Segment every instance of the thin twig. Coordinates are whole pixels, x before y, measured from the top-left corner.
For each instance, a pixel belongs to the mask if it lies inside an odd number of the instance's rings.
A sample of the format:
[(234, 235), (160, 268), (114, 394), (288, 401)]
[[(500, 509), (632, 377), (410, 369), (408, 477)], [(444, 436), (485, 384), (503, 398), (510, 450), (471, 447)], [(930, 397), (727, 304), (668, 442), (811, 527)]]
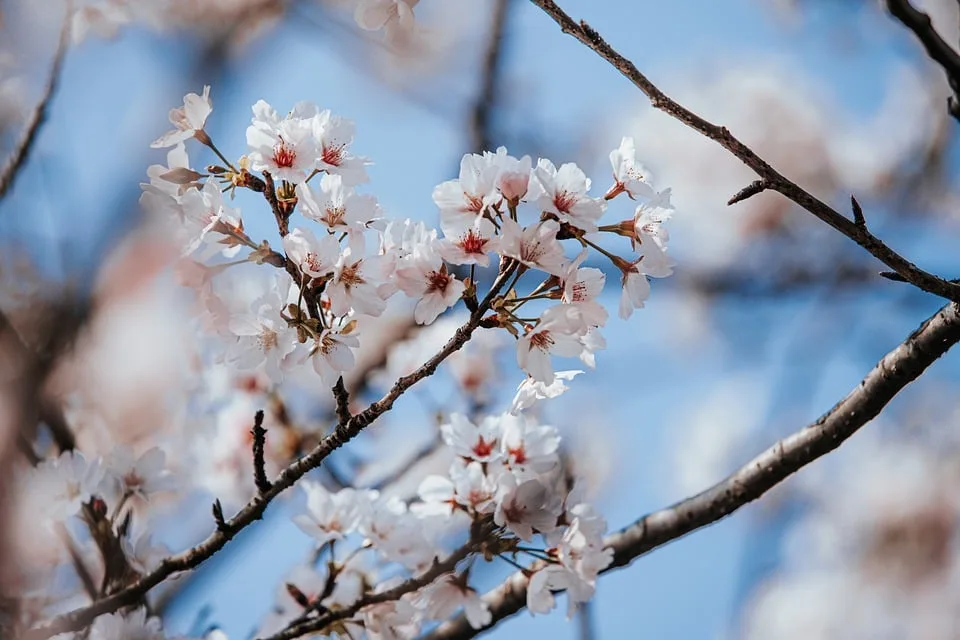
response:
[[(926, 321), (903, 342), (885, 356), (847, 396), (815, 422), (778, 442), (719, 483), (697, 495), (643, 517), (605, 539), (605, 546), (614, 549), (613, 563), (605, 571), (627, 566), (636, 558), (699, 529), (714, 523), (758, 498), (800, 469), (837, 448), (878, 414), (900, 390), (917, 378), (934, 362), (960, 340), (960, 316), (956, 305), (948, 304)], [(484, 596), (492, 614), (492, 622), (482, 629), (474, 630), (463, 616), (456, 617), (426, 636), (424, 640), (449, 640), (471, 638), (525, 607), (528, 578), (516, 573), (501, 585)]]
[(0, 201), (4, 198), (18, 176), (37, 140), (40, 128), (47, 118), (49, 106), (56, 91), (61, 73), (63, 63), (68, 46), (73, 6), (69, 0), (66, 4), (66, 11), (49, 75), (39, 100), (30, 115), (23, 133), (0, 172)]
[(346, 424), (338, 424), (331, 434), (325, 437), (307, 454), (287, 466), (277, 477), (268, 491), (255, 496), (232, 518), (217, 523), (217, 529), (202, 542), (183, 552), (163, 559), (155, 569), (120, 591), (87, 606), (59, 615), (26, 633), (22, 640), (44, 640), (58, 634), (86, 628), (98, 616), (138, 602), (143, 595), (171, 576), (195, 568), (218, 552), (242, 530), (263, 516), (269, 503), (281, 493), (291, 487), (308, 472), (319, 467), (328, 456), (358, 435), (365, 428), (391, 409), (396, 400), (419, 381), (432, 375), (444, 360), (463, 346), (480, 326), (484, 314), (517, 267), (513, 261), (497, 277), (478, 309), (440, 350), (410, 375), (401, 377), (383, 397), (352, 417)]
[(254, 475), (255, 485), (261, 494), (265, 493), (270, 490), (271, 484), (267, 477), (265, 469), (265, 448), (267, 431), (263, 428), (264, 414), (264, 410), (258, 410), (255, 415), (254, 425), (251, 431), (253, 439), (252, 447), (254, 468)]
[(556, 21), (564, 33), (571, 35), (607, 61), (649, 98), (651, 105), (721, 145), (769, 184), (769, 188), (782, 194), (865, 249), (872, 255), (920, 289), (953, 301), (960, 301), (960, 286), (920, 269), (882, 242), (864, 227), (858, 225), (781, 174), (736, 137), (725, 127), (713, 124), (679, 104), (662, 91), (637, 69), (635, 65), (610, 46), (594, 29), (584, 22), (577, 23), (552, 0), (530, 0)]
[(915, 8), (909, 0), (886, 0), (886, 5), (889, 12), (918, 38), (926, 51), (927, 55), (942, 67), (946, 75), (950, 87), (954, 94), (948, 102), (948, 110), (954, 118), (960, 120), (960, 61), (960, 54), (941, 37), (934, 28), (929, 15)]

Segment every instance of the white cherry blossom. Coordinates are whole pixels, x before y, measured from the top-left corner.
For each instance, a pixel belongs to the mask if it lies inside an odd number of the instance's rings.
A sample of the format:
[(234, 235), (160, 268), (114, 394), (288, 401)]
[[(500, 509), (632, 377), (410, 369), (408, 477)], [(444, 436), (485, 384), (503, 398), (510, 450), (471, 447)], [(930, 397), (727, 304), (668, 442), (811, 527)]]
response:
[(511, 406), (510, 412), (515, 415), (533, 406), (540, 400), (557, 397), (569, 389), (566, 383), (584, 372), (581, 370), (556, 371), (554, 382), (547, 384), (527, 376), (519, 386)]
[(586, 195), (590, 185), (590, 181), (579, 167), (572, 163), (563, 164), (558, 170), (550, 160), (540, 159), (534, 171), (534, 175), (542, 191), (537, 200), (537, 204), (543, 211), (555, 214), (561, 222), (566, 222), (587, 232), (596, 231), (598, 222), (604, 211), (605, 206), (603, 201)]
[(502, 222), (500, 251), (502, 255), (514, 258), (527, 267), (541, 270), (554, 275), (561, 275), (566, 261), (562, 247), (557, 239), (559, 224), (553, 220), (547, 220), (522, 228), (510, 218), (504, 218)]
[(331, 311), (336, 315), (345, 315), (351, 312), (375, 316), (379, 316), (386, 307), (386, 300), (394, 290), (388, 282), (389, 277), (393, 274), (395, 266), (394, 256), (388, 255), (380, 255), (364, 256), (363, 236), (353, 236), (349, 245), (341, 254), (335, 266), (333, 275), (325, 291), (329, 298)]
[(166, 133), (152, 143), (150, 147), (157, 148), (171, 147), (198, 135), (205, 137), (204, 128), (207, 119), (212, 111), (212, 104), (210, 100), (210, 86), (208, 85), (203, 88), (202, 96), (195, 93), (188, 93), (184, 98), (184, 103), (182, 107), (172, 109), (169, 113), (169, 121), (174, 125), (174, 129)]
[(498, 170), (496, 181), (496, 186), (503, 198), (515, 206), (527, 197), (530, 186), (530, 180), (532, 173), (532, 161), (529, 155), (518, 159), (508, 154), (506, 147), (499, 147), (494, 155), (488, 152), (484, 154), (488, 161), (495, 165)]
[(494, 522), (499, 526), (505, 527), (520, 538), (526, 541), (531, 540), (535, 532), (548, 532), (556, 528), (561, 506), (560, 501), (548, 486), (537, 477), (521, 482), (511, 474), (504, 474), (499, 488), (494, 515)]
[(446, 619), (458, 610), (462, 608), (469, 623), (474, 629), (480, 629), (491, 622), (492, 616), (489, 607), (475, 590), (467, 585), (467, 574), (458, 575), (450, 574), (445, 574), (423, 589), (413, 600), (414, 606), (422, 609), (427, 619), (436, 620)]
[(441, 432), (444, 442), (453, 449), (457, 455), (480, 462), (487, 462), (495, 460), (500, 457), (499, 441), (501, 434), (500, 424), (495, 417), (487, 417), (477, 425), (472, 422), (463, 414), (455, 413), (450, 416), (449, 422), (441, 426)]
[(355, 126), (353, 122), (342, 117), (333, 115), (328, 109), (316, 113), (312, 118), (313, 134), (319, 145), (316, 167), (328, 173), (340, 176), (344, 187), (352, 187), (368, 181), (366, 166), (370, 163), (366, 158), (355, 156), (348, 148), (353, 141)]
[(555, 376), (550, 356), (573, 357), (579, 356), (583, 349), (580, 340), (582, 321), (579, 313), (565, 304), (545, 310), (536, 326), (528, 329), (524, 335), (519, 338), (517, 345), (517, 364), (535, 380), (547, 384), (553, 383)]
[(250, 149), (249, 158), (253, 171), (269, 171), (276, 180), (284, 180), (294, 183), (303, 182), (307, 176), (316, 166), (319, 150), (318, 140), (314, 135), (314, 123), (312, 118), (304, 117), (309, 107), (302, 103), (297, 105), (291, 113), (281, 119), (275, 109), (263, 100), (259, 100), (253, 107), (253, 116), (251, 125), (246, 130), (246, 140)]
[(607, 199), (614, 198), (617, 194), (625, 192), (632, 199), (639, 197), (646, 198), (652, 198), (655, 193), (649, 182), (649, 172), (637, 161), (634, 139), (630, 137), (624, 137), (621, 141), (619, 148), (612, 151), (610, 157), (615, 183), (607, 194)]
[(433, 190), (433, 199), (440, 211), (442, 224), (456, 224), (464, 219), (471, 223), (475, 218), (484, 214), (488, 207), (496, 203), (499, 199), (496, 184), (498, 169), (489, 159), (477, 154), (467, 154), (461, 159), (459, 179), (442, 182)]
[(355, 362), (353, 350), (359, 347), (359, 340), (355, 335), (347, 334), (329, 329), (324, 329), (316, 338), (311, 347), (309, 355), (312, 366), (326, 386), (333, 386), (342, 374), (353, 369)]
[(377, 216), (378, 210), (376, 199), (368, 195), (360, 195), (344, 185), (342, 176), (338, 174), (325, 174), (320, 178), (319, 191), (315, 190), (307, 183), (297, 184), (296, 191), (302, 214), (307, 218), (323, 224), (332, 231), (359, 231)]
[(475, 264), (486, 268), (490, 263), (489, 254), (497, 252), (499, 243), (493, 223), (488, 218), (478, 217), (473, 219), (462, 217), (457, 217), (441, 223), (444, 236), (437, 246), (441, 256), (448, 262), (459, 265), (464, 264)]
[(296, 264), (304, 275), (317, 279), (333, 274), (337, 262), (340, 257), (340, 245), (332, 235), (324, 233), (319, 240), (309, 229), (299, 227), (294, 229), (283, 238), (283, 245), (288, 258)]

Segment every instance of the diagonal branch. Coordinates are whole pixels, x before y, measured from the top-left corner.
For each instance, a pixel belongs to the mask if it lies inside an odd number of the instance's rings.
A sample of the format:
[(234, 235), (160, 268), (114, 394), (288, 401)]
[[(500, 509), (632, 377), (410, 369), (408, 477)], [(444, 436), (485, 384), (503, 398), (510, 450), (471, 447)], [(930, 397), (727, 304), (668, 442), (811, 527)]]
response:
[(155, 569), (117, 593), (86, 606), (55, 617), (25, 634), (23, 640), (45, 640), (55, 635), (85, 628), (98, 616), (138, 602), (149, 591), (169, 577), (195, 568), (218, 552), (242, 530), (261, 518), (271, 501), (284, 491), (290, 488), (308, 472), (319, 467), (328, 456), (358, 435), (364, 429), (392, 408), (395, 401), (417, 382), (433, 374), (443, 361), (469, 341), (475, 331), (480, 327), (483, 316), (490, 308), (493, 300), (516, 270), (517, 263), (511, 262), (500, 273), (476, 311), (472, 313), (469, 319), (439, 351), (412, 374), (400, 378), (385, 395), (345, 423), (339, 424), (308, 453), (289, 465), (277, 476), (269, 490), (258, 493), (233, 517), (218, 524), (217, 529), (201, 543), (183, 552), (163, 559)]
[(934, 28), (929, 15), (915, 8), (909, 0), (886, 0), (885, 4), (889, 12), (917, 37), (924, 48), (928, 56), (942, 67), (945, 73), (949, 84), (954, 94), (950, 99), (948, 105), (948, 110), (954, 118), (960, 120), (960, 66), (960, 54), (941, 37)]
[[(956, 305), (948, 304), (926, 321), (901, 344), (886, 355), (847, 396), (815, 422), (778, 442), (719, 483), (697, 495), (645, 516), (606, 538), (605, 543), (614, 550), (614, 561), (605, 571), (627, 566), (636, 558), (690, 533), (716, 522), (758, 498), (800, 469), (837, 448), (863, 426), (879, 414), (895, 395), (960, 340), (960, 316)], [(528, 578), (518, 572), (484, 597), (493, 615), (489, 628), (526, 607)], [(426, 636), (426, 640), (449, 640), (471, 638), (485, 629), (473, 630), (463, 616), (458, 616)]]
[(594, 29), (584, 22), (577, 23), (552, 0), (530, 0), (556, 21), (564, 33), (571, 35), (607, 61), (647, 96), (653, 106), (721, 145), (756, 173), (766, 184), (766, 188), (779, 192), (868, 251), (872, 255), (912, 284), (923, 290), (953, 301), (960, 301), (960, 285), (945, 280), (921, 269), (900, 255), (867, 230), (866, 226), (858, 225), (781, 174), (736, 137), (725, 127), (711, 123), (681, 105), (668, 96), (639, 71), (635, 65), (610, 46)]
[(36, 141), (40, 129), (47, 116), (49, 106), (58, 84), (69, 39), (72, 11), (72, 2), (67, 1), (66, 6), (66, 14), (60, 32), (57, 47), (47, 81), (40, 98), (37, 104), (31, 113), (23, 133), (0, 172), (0, 201), (5, 196), (27, 159)]

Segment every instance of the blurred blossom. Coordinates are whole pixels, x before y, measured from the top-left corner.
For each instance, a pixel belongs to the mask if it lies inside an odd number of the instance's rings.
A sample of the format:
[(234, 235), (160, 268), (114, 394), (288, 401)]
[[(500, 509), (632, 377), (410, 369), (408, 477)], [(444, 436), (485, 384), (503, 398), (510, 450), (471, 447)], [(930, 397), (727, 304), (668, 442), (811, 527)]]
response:
[(960, 457), (956, 450), (931, 447), (932, 443), (881, 434), (875, 429), (858, 436), (859, 442), (817, 469), (799, 488), (805, 512), (786, 532), (784, 564), (755, 590), (744, 617), (745, 638), (875, 638), (880, 637), (946, 639), (956, 636), (956, 603), (960, 593), (960, 535), (960, 500), (952, 489), (960, 478)]
[(744, 461), (740, 459), (752, 438), (758, 432), (767, 416), (770, 388), (764, 381), (749, 375), (729, 376), (704, 395), (695, 405), (679, 413), (673, 422), (677, 425), (673, 430), (675, 458), (673, 465), (677, 490), (684, 495), (691, 495), (719, 481)]

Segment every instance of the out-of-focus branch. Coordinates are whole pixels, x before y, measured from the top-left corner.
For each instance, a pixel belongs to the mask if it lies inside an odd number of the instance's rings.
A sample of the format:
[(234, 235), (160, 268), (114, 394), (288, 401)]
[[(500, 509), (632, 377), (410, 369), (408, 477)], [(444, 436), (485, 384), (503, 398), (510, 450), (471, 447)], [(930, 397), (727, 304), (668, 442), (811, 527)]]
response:
[(948, 110), (955, 119), (960, 120), (960, 54), (940, 36), (934, 28), (929, 15), (915, 8), (909, 0), (886, 0), (885, 4), (891, 15), (899, 21), (917, 37), (924, 48), (928, 56), (942, 67), (945, 73), (949, 84), (954, 94), (948, 102)]
[(472, 105), (469, 127), (472, 150), (478, 153), (492, 148), (491, 115), (495, 108), (504, 53), (504, 35), (510, 0), (494, 0), (494, 10), (485, 48), (480, 73), (479, 91)]
[(204, 541), (186, 551), (163, 559), (155, 569), (120, 591), (86, 606), (58, 616), (26, 633), (23, 640), (44, 640), (58, 634), (85, 628), (98, 616), (138, 602), (146, 593), (171, 576), (197, 567), (222, 549), (241, 531), (262, 517), (268, 505), (281, 493), (290, 488), (308, 472), (319, 467), (329, 455), (357, 436), (360, 432), (392, 408), (395, 401), (418, 382), (432, 375), (444, 360), (465, 345), (480, 326), (484, 314), (490, 310), (493, 300), (516, 270), (517, 263), (512, 263), (502, 270), (478, 308), (443, 347), (412, 374), (401, 377), (383, 397), (355, 415), (346, 424), (340, 424), (306, 455), (293, 462), (279, 474), (268, 491), (258, 493), (232, 518), (218, 522), (216, 530)]
[(737, 138), (725, 127), (711, 123), (681, 105), (668, 96), (639, 71), (635, 65), (610, 46), (587, 22), (576, 22), (552, 0), (530, 0), (558, 24), (563, 32), (572, 36), (598, 54), (629, 80), (649, 98), (651, 105), (721, 145), (756, 173), (765, 183), (767, 189), (779, 192), (862, 247), (910, 283), (925, 291), (955, 301), (960, 301), (960, 286), (922, 270), (882, 242), (863, 225), (859, 225), (784, 176)]
[[(605, 571), (627, 566), (636, 558), (683, 536), (718, 521), (758, 498), (800, 469), (837, 448), (879, 413), (899, 391), (922, 374), (928, 367), (960, 340), (960, 317), (956, 304), (948, 304), (926, 321), (901, 344), (886, 355), (849, 394), (815, 422), (778, 442), (719, 483), (697, 495), (645, 516), (605, 539), (605, 545), (615, 550), (613, 563)], [(528, 578), (518, 572), (500, 586), (484, 596), (493, 615), (491, 623), (483, 629), (474, 630), (463, 616), (454, 618), (426, 636), (426, 640), (447, 640), (471, 638), (524, 608), (526, 604)]]
[(27, 159), (38, 137), (39, 131), (47, 116), (49, 105), (58, 85), (63, 63), (68, 45), (73, 5), (72, 1), (67, 0), (66, 5), (66, 13), (62, 24), (56, 49), (48, 78), (37, 104), (29, 116), (24, 132), (11, 153), (6, 163), (0, 171), (0, 201), (6, 195)]

